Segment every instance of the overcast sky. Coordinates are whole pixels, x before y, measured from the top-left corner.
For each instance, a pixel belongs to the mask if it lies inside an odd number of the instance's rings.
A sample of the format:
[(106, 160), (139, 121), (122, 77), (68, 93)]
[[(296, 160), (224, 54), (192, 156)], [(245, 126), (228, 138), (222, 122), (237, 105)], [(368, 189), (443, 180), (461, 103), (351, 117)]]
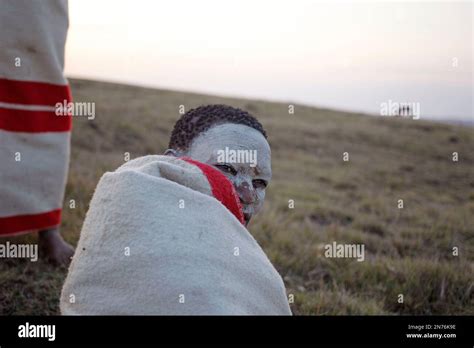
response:
[(120, 82), (162, 88), (293, 102), (379, 114), (382, 102), (420, 102), (421, 118), (473, 118), (473, 2), (386, 2), (278, 0), (247, 0), (229, 1), (207, 0), (153, 0), (69, 0), (70, 26), (66, 50), (66, 72), (68, 76)]

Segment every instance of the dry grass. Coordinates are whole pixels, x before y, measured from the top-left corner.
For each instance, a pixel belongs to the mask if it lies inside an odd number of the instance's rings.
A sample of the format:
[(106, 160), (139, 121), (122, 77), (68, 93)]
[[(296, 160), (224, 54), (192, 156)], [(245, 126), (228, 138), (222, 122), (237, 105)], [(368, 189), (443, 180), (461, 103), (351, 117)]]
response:
[[(246, 109), (257, 115), (267, 130), (272, 148), (274, 179), (269, 187), (265, 211), (252, 222), (250, 229), (284, 278), (289, 293), (295, 294), (295, 303), (291, 306), (295, 314), (474, 314), (474, 129), (395, 118), (379, 118), (296, 105), (295, 115), (288, 115), (288, 104), (215, 97), (80, 80), (70, 80), (76, 101), (92, 101), (96, 103), (96, 119), (92, 121), (76, 118), (73, 131), (71, 162), (65, 200), (62, 230), (66, 240), (75, 244), (96, 183), (104, 171), (114, 169), (122, 163), (126, 151), (132, 158), (148, 154), (160, 154), (166, 147), (172, 126), (179, 116), (178, 107), (182, 104), (188, 109), (202, 104), (223, 103)], [(3, 260), (0, 264), (0, 314), (58, 314), (58, 294), (67, 269), (56, 269), (41, 261), (35, 264), (19, 260)], [(328, 259), (323, 256), (323, 245), (334, 241), (341, 243), (365, 243), (366, 262), (357, 262), (352, 259)], [(18, 242), (35, 241), (35, 235), (10, 239)], [(456, 163), (450, 159), (454, 150), (460, 154), (460, 161)], [(342, 162), (342, 154), (346, 150), (350, 155), (350, 162)], [(69, 199), (76, 199), (76, 209), (68, 209)], [(288, 199), (295, 199), (295, 209), (288, 209)], [(397, 199), (404, 199), (404, 209), (397, 209)], [(453, 245), (459, 247), (459, 257), (452, 256)], [(397, 303), (398, 294), (404, 294), (405, 304)]]

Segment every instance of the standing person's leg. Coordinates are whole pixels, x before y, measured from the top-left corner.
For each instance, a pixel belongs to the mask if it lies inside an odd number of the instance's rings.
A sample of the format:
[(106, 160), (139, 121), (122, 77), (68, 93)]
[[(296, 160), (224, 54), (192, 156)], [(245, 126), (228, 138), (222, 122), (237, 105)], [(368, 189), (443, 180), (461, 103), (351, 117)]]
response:
[(62, 264), (68, 263), (70, 259), (74, 252), (74, 249), (67, 243), (63, 239), (60, 234), (58, 226), (54, 228), (39, 231), (39, 245), (41, 250), (52, 262)]
[(72, 121), (71, 116), (55, 116), (55, 105), (59, 103), (70, 102), (71, 98), (69, 86), (63, 74), (65, 45), (68, 26), (68, 4), (66, 0), (31, 1), (27, 0), (0, 0), (0, 22), (2, 26), (0, 33), (0, 221), (0, 236), (13, 235), (33, 231), (39, 231), (39, 243), (49, 259), (58, 263), (68, 262), (74, 251), (62, 238), (59, 233), (59, 227), (61, 220), (61, 211), (69, 162), (70, 136)]

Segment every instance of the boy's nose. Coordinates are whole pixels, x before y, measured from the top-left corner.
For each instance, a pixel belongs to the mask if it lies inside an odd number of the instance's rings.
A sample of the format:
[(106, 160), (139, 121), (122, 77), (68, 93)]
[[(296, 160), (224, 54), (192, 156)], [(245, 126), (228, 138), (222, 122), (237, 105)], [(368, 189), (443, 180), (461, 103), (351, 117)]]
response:
[(255, 200), (255, 194), (253, 188), (246, 182), (243, 183), (237, 187), (237, 192), (242, 203), (245, 204), (250, 204), (254, 202)]

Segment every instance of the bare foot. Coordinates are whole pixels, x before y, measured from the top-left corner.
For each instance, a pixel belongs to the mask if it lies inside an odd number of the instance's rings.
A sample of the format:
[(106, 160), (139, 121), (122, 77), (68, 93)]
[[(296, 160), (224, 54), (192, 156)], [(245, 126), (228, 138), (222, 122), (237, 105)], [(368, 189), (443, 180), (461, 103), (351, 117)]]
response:
[(67, 265), (70, 261), (74, 253), (72, 246), (65, 242), (61, 236), (58, 228), (51, 228), (53, 229), (43, 230), (39, 231), (39, 246), (42, 252), (46, 257), (48, 261), (56, 265)]

